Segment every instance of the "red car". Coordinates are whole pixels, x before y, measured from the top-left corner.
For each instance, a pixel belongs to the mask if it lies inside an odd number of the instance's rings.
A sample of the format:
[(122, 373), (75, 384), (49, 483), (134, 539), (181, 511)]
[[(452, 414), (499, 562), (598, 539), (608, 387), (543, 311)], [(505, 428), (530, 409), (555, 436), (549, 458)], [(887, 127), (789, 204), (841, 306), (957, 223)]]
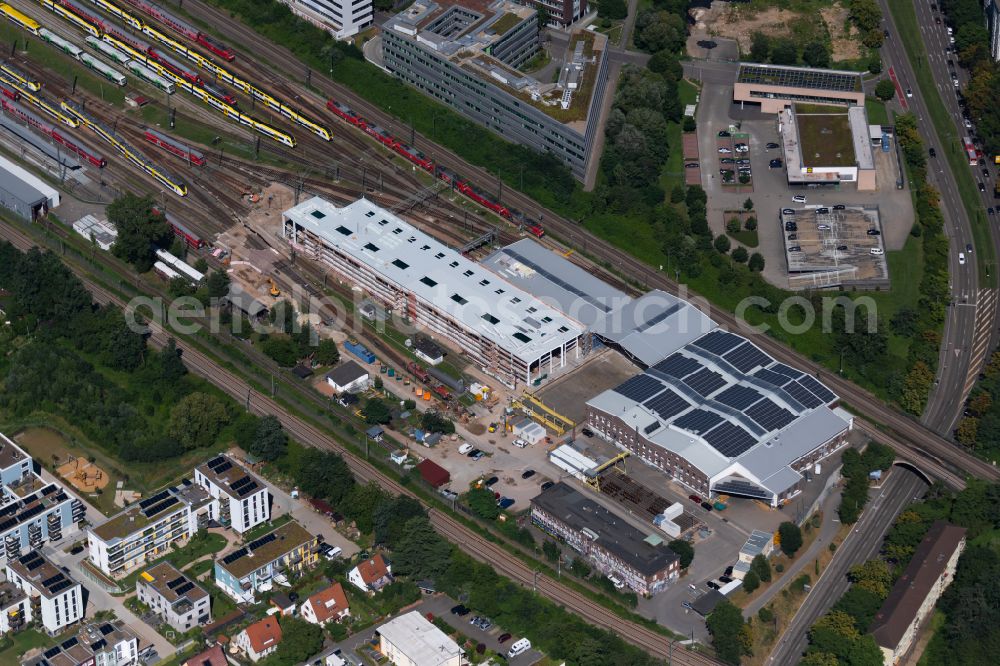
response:
[(498, 644), (502, 644), (511, 639), (512, 635), (509, 633), (505, 633), (498, 637)]
[(689, 495), (689, 499), (696, 503), (697, 504), (701, 504), (702, 500), (698, 495), (692, 494), (693, 495)]

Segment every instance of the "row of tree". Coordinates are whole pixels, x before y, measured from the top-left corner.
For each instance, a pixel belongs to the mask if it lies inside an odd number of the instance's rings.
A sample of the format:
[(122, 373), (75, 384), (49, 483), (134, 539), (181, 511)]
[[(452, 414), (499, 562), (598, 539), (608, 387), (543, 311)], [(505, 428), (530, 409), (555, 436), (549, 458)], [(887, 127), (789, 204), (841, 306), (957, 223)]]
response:
[(1000, 153), (1000, 111), (995, 102), (1000, 95), (1000, 69), (991, 56), (990, 42), (984, 10), (991, 5), (975, 0), (939, 0), (940, 9), (947, 15), (947, 22), (954, 28), (955, 50), (959, 63), (970, 72), (970, 79), (963, 92), (968, 111), (975, 120), (977, 134), (982, 140), (987, 152), (991, 154)]
[(868, 492), (870, 485), (869, 475), (876, 470), (887, 471), (895, 459), (895, 453), (890, 447), (874, 442), (870, 442), (863, 453), (852, 447), (845, 451), (842, 458), (842, 477), (846, 480), (838, 509), (839, 520), (844, 524), (854, 524), (869, 500)]

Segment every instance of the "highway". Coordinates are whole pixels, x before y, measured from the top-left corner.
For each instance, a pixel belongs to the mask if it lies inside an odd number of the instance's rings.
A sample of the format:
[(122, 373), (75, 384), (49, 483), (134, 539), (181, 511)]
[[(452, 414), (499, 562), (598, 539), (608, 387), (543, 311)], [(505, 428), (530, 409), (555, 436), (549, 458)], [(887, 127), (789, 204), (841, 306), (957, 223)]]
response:
[[(961, 137), (970, 134), (963, 126), (963, 119), (955, 94), (958, 89), (951, 80), (948, 60), (957, 57), (944, 51), (949, 42), (945, 26), (936, 24), (929, 0), (915, 0), (914, 5), (937, 91), (955, 124), (956, 136), (938, 136), (902, 41), (917, 36), (902, 34), (894, 22), (887, 0), (879, 1), (890, 36), (881, 51), (885, 70), (892, 68), (899, 82), (900, 101), (914, 113), (927, 148), (935, 148), (939, 157), (928, 159), (928, 180), (941, 192), (941, 207), (950, 244), (949, 257), (952, 297), (941, 346), (937, 376), (921, 421), (924, 425), (945, 437), (949, 436), (963, 410), (964, 402), (990, 350), (996, 312), (996, 268), (992, 267), (989, 283), (980, 284), (975, 258), (966, 248), (974, 244), (971, 224), (987, 224), (985, 210), (994, 204), (990, 198), (984, 198), (976, 219), (970, 220), (944, 153), (961, 151)], [(959, 252), (966, 254), (966, 264), (960, 264)], [(992, 197), (988, 181), (987, 190), (981, 197)], [(971, 167), (980, 181), (979, 167)], [(990, 233), (996, 248), (998, 235)], [(913, 92), (912, 98), (905, 95), (906, 89)]]
[(849, 584), (847, 574), (850, 568), (873, 557), (879, 552), (883, 538), (898, 514), (917, 497), (922, 496), (928, 486), (917, 476), (904, 468), (894, 467), (877, 495), (871, 499), (855, 527), (838, 549), (830, 563), (812, 587), (790, 624), (784, 628), (781, 641), (774, 648), (767, 663), (781, 665), (798, 663), (800, 655), (805, 651), (808, 643), (808, 629), (847, 591)]

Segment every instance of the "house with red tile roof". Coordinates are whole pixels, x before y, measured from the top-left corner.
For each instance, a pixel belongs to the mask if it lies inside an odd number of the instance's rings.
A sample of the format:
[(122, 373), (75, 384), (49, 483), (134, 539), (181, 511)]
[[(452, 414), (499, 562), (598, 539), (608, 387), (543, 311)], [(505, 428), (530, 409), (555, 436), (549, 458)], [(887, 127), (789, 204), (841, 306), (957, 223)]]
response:
[(309, 597), (301, 606), (301, 617), (305, 620), (314, 624), (322, 625), (328, 622), (339, 622), (350, 615), (350, 611), (346, 595), (341, 583), (337, 582), (325, 589)]
[(227, 659), (221, 645), (217, 644), (205, 651), (191, 657), (183, 663), (183, 666), (229, 666)]
[(348, 573), (348, 581), (365, 592), (376, 592), (392, 582), (391, 565), (385, 562), (381, 554), (376, 554), (374, 557), (361, 562)]
[(247, 627), (235, 637), (234, 644), (241, 650), (255, 663), (274, 652), (281, 640), (282, 636), (280, 625), (274, 616), (269, 616)]

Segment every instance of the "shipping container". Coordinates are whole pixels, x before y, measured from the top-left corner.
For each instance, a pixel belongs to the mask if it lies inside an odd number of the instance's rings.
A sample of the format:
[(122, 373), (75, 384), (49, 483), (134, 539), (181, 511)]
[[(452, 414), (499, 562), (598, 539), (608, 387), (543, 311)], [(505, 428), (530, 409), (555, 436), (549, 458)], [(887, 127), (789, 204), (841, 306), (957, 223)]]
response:
[(376, 359), (375, 355), (363, 345), (358, 342), (349, 340), (344, 342), (344, 348), (362, 360), (367, 363), (373, 363)]

